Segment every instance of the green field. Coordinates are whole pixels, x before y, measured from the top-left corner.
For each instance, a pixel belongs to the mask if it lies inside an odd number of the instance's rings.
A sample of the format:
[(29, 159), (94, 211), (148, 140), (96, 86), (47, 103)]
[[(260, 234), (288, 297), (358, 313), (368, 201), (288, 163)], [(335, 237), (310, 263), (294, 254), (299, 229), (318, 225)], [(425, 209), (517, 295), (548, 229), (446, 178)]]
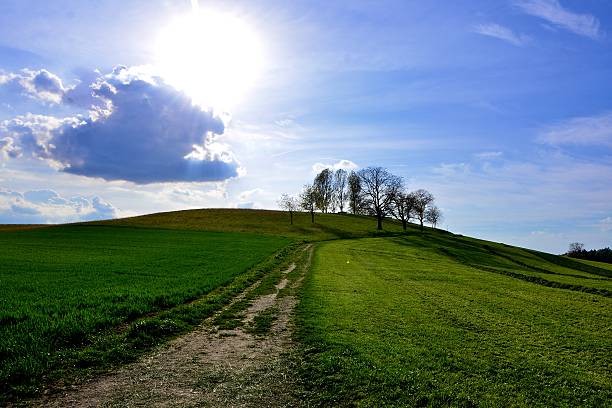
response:
[(572, 258), (568, 258), (582, 263), (583, 263), (587, 265), (594, 266), (600, 268), (607, 269), (611, 271), (612, 271), (612, 264), (608, 263), (593, 261), (580, 259)]
[[(164, 311), (198, 298), (229, 282), (288, 243), (285, 238), (248, 234), (83, 226), (64, 226), (0, 233), (0, 244), (2, 248), (0, 276), (0, 381), (5, 391), (12, 386), (33, 383), (53, 368), (65, 366), (61, 360), (69, 358), (68, 350), (85, 348), (100, 340), (95, 336), (150, 313)], [(111, 346), (129, 348), (138, 346), (138, 340), (146, 342), (138, 331), (139, 327), (131, 327), (131, 343), (122, 342)], [(78, 364), (84, 365), (105, 358), (89, 351), (89, 355), (73, 356)], [(180, 327), (163, 327), (163, 322), (155, 330), (180, 331)], [(181, 323), (168, 320), (166, 326)], [(122, 354), (120, 349), (113, 354)]]
[[(299, 212), (294, 214), (294, 224), (290, 226), (288, 213), (279, 211), (240, 209), (208, 209), (204, 210), (190, 210), (160, 213), (109, 221), (103, 221), (94, 223), (100, 225), (125, 226), (215, 231), (222, 232), (245, 232), (287, 237), (292, 239), (308, 241), (317, 241), (333, 239), (344, 239), (380, 235), (370, 217), (362, 216), (330, 214), (315, 214), (315, 224), (311, 223), (311, 214)], [(401, 224), (394, 221), (384, 222), (385, 234), (402, 232)]]
[[(374, 238), (323, 243), (318, 249), (313, 270), (305, 285), (299, 307), (300, 334), (305, 347), (304, 379), (312, 399), (316, 405), (413, 406), (604, 406), (612, 399), (612, 298), (599, 294), (584, 293), (578, 289), (584, 285), (604, 290), (610, 287), (610, 279), (573, 270), (543, 261), (531, 252), (501, 245), (443, 234), (414, 234), (396, 238)], [(572, 290), (550, 287), (508, 275), (504, 271), (526, 276), (544, 276), (548, 279), (574, 285)]]
[[(386, 220), (383, 232), (377, 232), (374, 218), (318, 213), (313, 224), (308, 213), (296, 213), (292, 226), (287, 213), (274, 211), (214, 209), (181, 211), (86, 224), (27, 229), (0, 226), (0, 306), (0, 382), (3, 397), (40, 391), (39, 385), (64, 379), (73, 371), (113, 367), (134, 358), (159, 342), (189, 330), (221, 307), (252, 282), (263, 277), (269, 287), (292, 259), (296, 242), (315, 242), (314, 262), (302, 288), (296, 317), (299, 375), (305, 406), (605, 406), (612, 397), (612, 268), (606, 264), (587, 262), (429, 229), (422, 233), (413, 224), (405, 234), (399, 223)], [(260, 331), (265, 332), (275, 315), (262, 316)]]

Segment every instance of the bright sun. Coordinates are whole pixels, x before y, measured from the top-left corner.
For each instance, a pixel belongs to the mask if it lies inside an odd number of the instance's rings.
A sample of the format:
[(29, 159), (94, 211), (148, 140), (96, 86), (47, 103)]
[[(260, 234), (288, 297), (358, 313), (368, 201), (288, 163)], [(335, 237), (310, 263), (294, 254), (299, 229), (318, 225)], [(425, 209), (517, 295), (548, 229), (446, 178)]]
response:
[(238, 103), (244, 94), (260, 74), (262, 62), (261, 46), (256, 35), (245, 22), (231, 15), (211, 11), (195, 10), (191, 13), (174, 20), (162, 31), (157, 44), (157, 57), (156, 65), (161, 75), (169, 84), (186, 93), (199, 105), (219, 109), (227, 109)]

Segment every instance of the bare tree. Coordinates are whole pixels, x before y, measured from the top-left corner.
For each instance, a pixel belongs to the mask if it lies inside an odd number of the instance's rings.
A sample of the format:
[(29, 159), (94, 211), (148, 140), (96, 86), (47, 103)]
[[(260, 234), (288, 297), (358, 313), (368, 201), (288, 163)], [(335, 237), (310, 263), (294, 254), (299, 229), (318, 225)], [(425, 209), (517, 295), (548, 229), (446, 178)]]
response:
[(425, 217), (426, 219), (432, 226), (435, 230), (437, 224), (442, 220), (443, 216), (441, 211), (437, 206), (433, 205), (432, 205), (426, 210)]
[(315, 178), (313, 186), (315, 191), (316, 201), (316, 206), (322, 213), (327, 213), (329, 209), (333, 204), (334, 185), (333, 182), (333, 172), (329, 169), (326, 168), (319, 173)]
[(568, 255), (577, 254), (582, 253), (580, 252), (584, 251), (584, 244), (579, 242), (572, 242), (574, 243), (570, 243), (568, 253)]
[(316, 207), (317, 195), (315, 189), (312, 185), (306, 185), (304, 186), (299, 198), (300, 203), (300, 207), (311, 214), (311, 222), (314, 223), (314, 212)]
[(415, 205), (415, 196), (411, 193), (406, 193), (402, 191), (397, 191), (392, 198), (392, 204), (390, 208), (391, 213), (394, 217), (402, 222), (403, 230), (406, 231), (407, 229), (407, 224), (412, 216)]
[(290, 216), (290, 224), (293, 225), (293, 212), (298, 210), (300, 206), (299, 201), (294, 197), (287, 194), (282, 194), (280, 198), (277, 203), (278, 203), (279, 207), (289, 212)]
[(358, 214), (361, 212), (362, 202), (362, 190), (359, 176), (357, 174), (355, 171), (351, 171), (348, 177), (348, 193), (349, 205), (353, 214)]
[(434, 201), (434, 196), (428, 191), (423, 189), (419, 189), (410, 194), (414, 194), (415, 202), (414, 213), (419, 220), (420, 226), (421, 231), (423, 231), (423, 223), (426, 216), (426, 212), (429, 207)]
[(359, 171), (358, 173), (364, 194), (367, 198), (367, 202), (369, 209), (377, 218), (377, 229), (382, 231), (382, 219), (389, 213), (393, 197), (402, 187), (402, 182), (401, 178), (392, 174), (382, 167), (369, 167)]
[(348, 175), (346, 170), (342, 169), (337, 169), (334, 175), (334, 193), (335, 203), (338, 205), (340, 214), (344, 212), (344, 206), (347, 200), (348, 193), (347, 189), (348, 179)]

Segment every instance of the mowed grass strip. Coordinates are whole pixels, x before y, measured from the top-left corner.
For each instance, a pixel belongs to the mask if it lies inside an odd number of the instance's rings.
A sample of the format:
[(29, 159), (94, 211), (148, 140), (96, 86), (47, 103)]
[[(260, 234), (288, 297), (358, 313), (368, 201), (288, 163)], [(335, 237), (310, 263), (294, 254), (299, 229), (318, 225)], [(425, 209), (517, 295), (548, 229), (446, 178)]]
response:
[[(127, 335), (133, 337), (130, 347), (155, 341), (150, 336), (165, 335), (169, 330), (180, 331), (166, 310), (196, 299), (232, 281), (250, 268), (289, 243), (285, 238), (247, 234), (82, 226), (62, 226), (0, 233), (0, 379), (4, 393), (18, 384), (30, 384), (52, 370), (66, 350), (88, 346), (101, 333), (146, 315), (159, 312), (162, 318), (135, 324)], [(102, 341), (112, 340), (112, 333)], [(186, 308), (179, 313), (190, 313)]]
[(298, 308), (299, 334), (304, 346), (303, 380), (312, 405), (362, 406), (606, 406), (612, 398), (612, 300), (606, 297), (573, 291), (546, 287), (470, 267), (440, 253), (435, 240), (427, 239), (415, 234), (404, 238), (371, 238), (320, 243), (316, 253), (312, 272), (307, 278)]

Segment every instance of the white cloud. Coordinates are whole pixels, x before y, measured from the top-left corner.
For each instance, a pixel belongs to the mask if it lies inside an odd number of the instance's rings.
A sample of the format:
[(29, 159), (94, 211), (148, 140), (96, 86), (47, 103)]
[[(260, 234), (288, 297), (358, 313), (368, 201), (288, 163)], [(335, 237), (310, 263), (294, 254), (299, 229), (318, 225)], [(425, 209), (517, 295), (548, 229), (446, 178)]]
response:
[(67, 90), (64, 86), (61, 79), (56, 75), (44, 69), (38, 70), (24, 69), (17, 73), (6, 73), (0, 72), (0, 86), (8, 86), (28, 97), (50, 104), (58, 104), (62, 101), (64, 94)]
[[(125, 180), (140, 184), (164, 182), (189, 182), (222, 181), (245, 174), (229, 146), (216, 138), (225, 131), (225, 123), (211, 110), (205, 110), (193, 104), (189, 97), (166, 84), (162, 79), (151, 75), (146, 69), (118, 66), (109, 75), (100, 75), (90, 87), (97, 102), (87, 118), (75, 117), (61, 119), (54, 117), (28, 114), (0, 124), (0, 137), (10, 137), (13, 144), (22, 150), (24, 154), (46, 160), (68, 173), (110, 180)], [(37, 81), (40, 90), (49, 91), (60, 85), (47, 73), (44, 80)]]
[(260, 188), (257, 188), (253, 189), (244, 191), (239, 194), (239, 200), (242, 201), (246, 201), (250, 200), (255, 196), (260, 195), (265, 192), (264, 191), (264, 190)]
[(608, 112), (603, 114), (593, 116), (573, 118), (545, 128), (539, 135), (537, 139), (539, 142), (552, 145), (591, 145), (612, 146), (612, 112)]
[(6, 145), (11, 147), (14, 153), (8, 156), (15, 158), (25, 153), (29, 157), (49, 160), (54, 167), (62, 167), (58, 163), (52, 160), (52, 155), (50, 151), (53, 147), (51, 141), (54, 136), (54, 131), (63, 126), (77, 126), (81, 121), (79, 117), (60, 119), (52, 116), (29, 114), (18, 116), (12, 119), (0, 122), (0, 137), (6, 141)]
[(313, 164), (312, 168), (315, 173), (318, 173), (327, 168), (334, 170), (343, 169), (349, 171), (357, 169), (359, 166), (355, 163), (349, 160), (344, 159), (335, 163), (329, 164), (325, 164), (320, 162)]
[(236, 208), (253, 208), (262, 207), (260, 203), (257, 202), (257, 199), (261, 198), (265, 193), (264, 189), (258, 188), (242, 191), (238, 196), (238, 203), (236, 203)]
[(118, 210), (111, 204), (96, 196), (89, 197), (77, 196), (66, 198), (61, 196), (53, 190), (31, 190), (23, 193), (4, 189), (0, 189), (0, 223), (60, 223), (115, 218)]
[(501, 157), (504, 153), (500, 151), (485, 151), (487, 152), (482, 152), (474, 154), (475, 157), (481, 159), (492, 159)]
[(516, 33), (508, 28), (495, 23), (488, 23), (486, 24), (480, 24), (476, 25), (471, 29), (476, 33), (505, 41), (513, 45), (518, 46), (524, 46), (530, 41), (530, 37), (526, 35)]
[(295, 120), (293, 118), (289, 117), (289, 118), (280, 119), (275, 121), (274, 123), (279, 127), (283, 128), (287, 128), (292, 126), (295, 124)]
[(612, 217), (611, 218), (610, 216), (600, 220), (599, 224), (602, 231), (607, 232), (611, 232), (612, 230)]
[(467, 174), (471, 172), (471, 168), (469, 164), (463, 163), (454, 163), (446, 164), (448, 163), (443, 163), (433, 169), (434, 173), (438, 174), (442, 176), (448, 177)]
[(579, 35), (594, 39), (600, 38), (600, 24), (598, 19), (592, 15), (588, 14), (579, 14), (568, 10), (563, 7), (558, 0), (518, 0), (514, 2), (521, 10), (530, 15), (543, 19), (549, 23)]
[(3, 159), (14, 158), (19, 157), (21, 153), (19, 148), (14, 144), (14, 140), (9, 137), (0, 138), (0, 160)]
[(476, 163), (469, 165), (464, 163), (444, 164), (437, 167), (432, 176), (416, 180), (410, 183), (425, 186), (434, 193), (440, 204), (453, 210), (446, 219), (453, 228), (461, 227), (465, 233), (478, 234), (479, 230), (498, 235), (503, 231), (508, 237), (512, 231), (559, 230), (569, 232), (582, 228), (595, 235), (601, 233), (597, 222), (612, 212), (612, 192), (608, 183), (612, 178), (612, 165), (586, 162), (554, 152), (543, 152), (540, 157), (533, 158), (531, 162), (510, 160), (497, 161), (487, 166)]
[(227, 198), (225, 183), (216, 183), (211, 186), (201, 189), (191, 188), (184, 186), (177, 186), (164, 189), (161, 193), (168, 201), (186, 204), (191, 206), (204, 207), (212, 200), (223, 200)]

